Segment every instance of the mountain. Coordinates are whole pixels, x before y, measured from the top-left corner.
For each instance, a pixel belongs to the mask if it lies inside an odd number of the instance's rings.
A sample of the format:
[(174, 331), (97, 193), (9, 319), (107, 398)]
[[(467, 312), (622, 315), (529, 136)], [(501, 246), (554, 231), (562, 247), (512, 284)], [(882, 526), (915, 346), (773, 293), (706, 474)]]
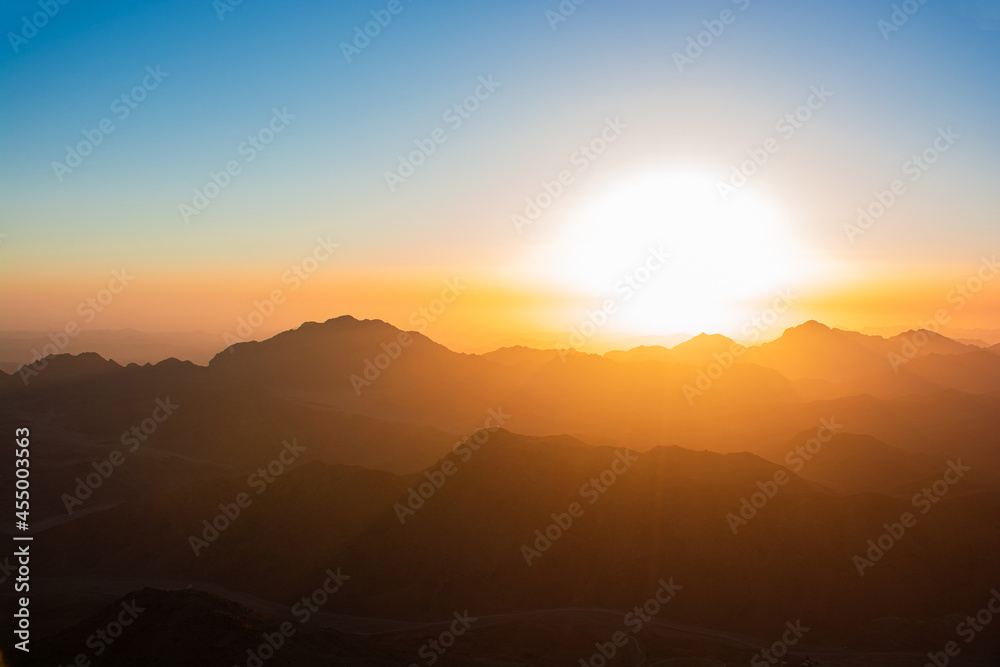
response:
[[(9, 657), (11, 665), (68, 664), (77, 656), (84, 656), (78, 664), (99, 664), (111, 667), (200, 667), (204, 665), (242, 665), (386, 667), (405, 664), (437, 664), (447, 667), (471, 665), (516, 665), (537, 667), (578, 662), (582, 656), (601, 655), (600, 647), (609, 652), (609, 639), (622, 632), (629, 639), (619, 655), (630, 665), (652, 656), (670, 663), (748, 664), (772, 644), (764, 640), (673, 623), (659, 615), (638, 615), (632, 610), (590, 609), (554, 609), (521, 614), (475, 616), (467, 610), (421, 622), (397, 622), (329, 614), (321, 604), (314, 613), (301, 603), (295, 610), (244, 597), (237, 603), (217, 593), (190, 588), (145, 588), (126, 592), (69, 627), (33, 643), (30, 660), (15, 650)], [(913, 664), (915, 652), (886, 652), (885, 647), (900, 644), (918, 645), (924, 624), (905, 624), (898, 619), (888, 619), (865, 636), (870, 643), (874, 635), (881, 643), (868, 651), (825, 648), (806, 633), (788, 650), (790, 664), (799, 664), (810, 653), (834, 662), (841, 659), (894, 667)], [(982, 641), (962, 652), (989, 661)], [(797, 627), (790, 622), (779, 631)], [(129, 622), (117, 632), (122, 620)]]
[(764, 457), (795, 472), (804, 479), (818, 483), (844, 494), (872, 493), (909, 498), (923, 486), (933, 482), (947, 466), (946, 460), (905, 451), (889, 445), (871, 436), (842, 432), (834, 434), (825, 443), (817, 439), (814, 428), (762, 453)]
[[(963, 344), (929, 330), (912, 330), (887, 339), (828, 327), (814, 320), (788, 329), (776, 340), (746, 349), (725, 336), (702, 334), (673, 348), (643, 347), (606, 353), (605, 358), (628, 362), (664, 361), (689, 364), (698, 367), (736, 363), (750, 363), (776, 370), (795, 383), (802, 396), (830, 397), (862, 393), (888, 397), (951, 388), (977, 393), (1000, 390), (1000, 374), (996, 365), (977, 356), (981, 349), (973, 345)], [(949, 358), (910, 366), (911, 361), (936, 356)], [(979, 369), (970, 373), (963, 370), (971, 365), (979, 365)]]
[[(966, 344), (974, 344), (982, 343), (984, 347), (1000, 344), (1000, 329), (966, 329), (951, 327), (943, 327), (940, 333), (956, 341)], [(898, 326), (894, 327), (870, 327), (860, 330), (865, 334), (888, 337), (894, 337), (911, 329), (906, 326)]]
[[(154, 596), (166, 619), (140, 633), (166, 643), (186, 613), (229, 637), (232, 621), (244, 627), (276, 622), (331, 569), (343, 568), (351, 583), (329, 601), (314, 622), (339, 634), (311, 636), (295, 659), (310, 665), (312, 647), (358, 664), (406, 664), (463, 609), (482, 619), (440, 664), (467, 664), (487, 654), (504, 664), (575, 664), (621, 628), (626, 613), (662, 587), (678, 585), (676, 597), (624, 646), (624, 662), (705, 658), (746, 664), (787, 619), (807, 619), (813, 629), (802, 648), (844, 662), (910, 665), (953, 638), (957, 615), (980, 608), (1000, 555), (1000, 393), (995, 384), (997, 355), (927, 336), (926, 350), (893, 370), (888, 355), (906, 344), (807, 323), (729, 360), (725, 337), (702, 335), (675, 347), (596, 355), (509, 347), (482, 355), (458, 354), (423, 336), (381, 322), (342, 317), (229, 348), (204, 367), (176, 360), (125, 366), (93, 354), (52, 356), (36, 377), (0, 376), (0, 423), (9, 431), (31, 425), (32, 529), (45, 548), (35, 553), (39, 633), (59, 646), (71, 645), (102, 609), (131, 590)], [(857, 561), (907, 511), (917, 522), (859, 574)], [(913, 496), (940, 485), (953, 464), (964, 472), (923, 514)], [(144, 644), (130, 643), (113, 660), (141, 665), (152, 659)], [(0, 460), (0, 493), (15, 495), (15, 457)], [(187, 585), (241, 605), (220, 610), (214, 600), (176, 595)], [(787, 456), (822, 434), (821, 448), (802, 465)], [(966, 655), (994, 649), (986, 638)], [(83, 494), (69, 513), (65, 498)]]
[(990, 345), (995, 345), (1000, 344), (1000, 329), (958, 329), (949, 327), (944, 330), (947, 336), (954, 338), (961, 338), (978, 339), (983, 341)]
[(778, 339), (747, 350), (742, 360), (777, 370), (790, 379), (824, 380), (839, 387), (839, 394), (866, 393), (880, 397), (892, 397), (951, 389), (972, 393), (984, 393), (1000, 390), (1000, 367), (974, 346), (964, 345), (930, 331), (911, 331), (889, 339), (830, 328), (814, 321), (787, 330)]
[[(156, 400), (168, 396), (186, 407), (157, 431), (156, 449), (214, 464), (254, 465), (285, 439), (296, 436), (310, 444), (308, 458), (400, 472), (421, 470), (446, 452), (460, 438), (490, 423), (534, 434), (568, 433), (589, 442), (626, 444), (640, 450), (663, 444), (734, 452), (788, 439), (831, 415), (856, 414), (862, 404), (868, 434), (904, 448), (934, 448), (931, 438), (949, 439), (935, 424), (947, 422), (955, 432), (976, 432), (973, 441), (957, 441), (953, 447), (978, 446), (991, 421), (975, 405), (1000, 388), (1000, 368), (995, 355), (985, 352), (918, 356), (893, 370), (884, 351), (887, 341), (810, 323), (786, 331), (780, 339), (750, 349), (731, 361), (724, 351), (732, 342), (723, 337), (700, 336), (667, 352), (692, 362), (713, 359), (708, 365), (658, 360), (623, 363), (607, 357), (512, 348), (481, 356), (455, 353), (416, 333), (406, 334), (385, 323), (342, 317), (320, 324), (309, 324), (262, 342), (238, 344), (217, 356), (207, 368), (174, 360), (155, 365), (122, 367), (92, 355), (51, 357), (51, 365), (25, 387), (18, 377), (0, 376), (6, 402), (27, 414), (46, 414), (58, 406), (60, 427), (112, 446), (126, 429), (147, 417)], [(919, 398), (927, 411), (944, 422), (928, 422), (924, 432), (899, 424), (893, 400)], [(940, 402), (977, 417), (968, 423), (957, 423), (936, 407)], [(880, 402), (835, 401), (869, 394)], [(968, 395), (952, 401), (954, 390)]]
[(777, 370), (787, 377), (794, 379), (805, 378), (818, 378), (839, 382), (844, 382), (861, 379), (890, 370), (887, 359), (871, 346), (870, 337), (830, 328), (815, 321), (810, 321), (796, 327), (789, 328), (777, 339), (749, 349), (744, 357), (745, 361), (756, 363)]
[(603, 356), (608, 359), (621, 362), (669, 361), (672, 360), (671, 349), (660, 346), (639, 346), (626, 351), (616, 350), (606, 352)]
[(333, 409), (329, 406), (291, 400), (255, 383), (216, 377), (215, 371), (172, 359), (153, 365), (123, 367), (94, 355), (49, 357), (50, 365), (25, 387), (17, 378), (5, 397), (5, 409), (41, 414), (58, 411), (60, 426), (112, 447), (135, 442), (127, 433), (157, 411), (158, 400), (175, 406), (167, 419), (153, 425), (156, 434), (141, 437), (144, 446), (135, 451), (157, 450), (216, 464), (251, 465), (270, 455), (286, 439), (298, 437), (310, 446), (308, 458), (410, 472), (421, 469), (451, 448), (457, 437), (433, 428), (395, 423)]
[(691, 339), (672, 348), (673, 362), (686, 363), (697, 366), (706, 366), (717, 362), (720, 357), (733, 356), (737, 357), (745, 348), (729, 338), (718, 334), (707, 334), (703, 333)]
[[(171, 356), (204, 365), (224, 346), (222, 335), (199, 332), (173, 333), (150, 333), (130, 329), (120, 330), (83, 330), (67, 340), (60, 351), (67, 354), (93, 352), (124, 365), (131, 363), (154, 363)], [(0, 367), (7, 372), (11, 372), (34, 359), (48, 346), (53, 344), (48, 331), (2, 331), (0, 335)]]
[(604, 356), (609, 359), (628, 362), (661, 361), (689, 364), (693, 366), (706, 366), (717, 362), (720, 357), (733, 356), (734, 349), (742, 351), (744, 348), (725, 336), (714, 334), (708, 334), (703, 333), (669, 349), (658, 346), (642, 346), (626, 351), (616, 351), (608, 352)]
[(972, 394), (985, 394), (1000, 391), (1000, 357), (985, 350), (977, 350), (969, 353), (948, 355), (932, 354), (914, 359), (907, 364), (906, 369), (910, 376), (921, 381), (926, 385), (944, 389), (954, 389)]
[(540, 350), (522, 346), (512, 346), (498, 349), (481, 355), (484, 359), (506, 366), (516, 366), (520, 365), (535, 366), (562, 359), (583, 354), (575, 350), (564, 350), (550, 349)]
[[(289, 441), (302, 448), (296, 464), (312, 460), (406, 473), (422, 470), (452, 449), (461, 437), (433, 427), (385, 420), (320, 405), (292, 401), (253, 384), (215, 379), (209, 369), (170, 359), (155, 365), (122, 367), (93, 355), (49, 357), (49, 365), (25, 387), (19, 377), (8, 377), (7, 388), (0, 390), (0, 423), (10, 430), (28, 425), (36, 444), (31, 459), (46, 473), (32, 478), (32, 508), (36, 522), (63, 522), (79, 513), (145, 498), (157, 490), (236, 473), (248, 474), (274, 460)], [(0, 491), (14, 494), (14, 458), (0, 459)], [(103, 472), (86, 484), (98, 470)]]
[[(795, 395), (793, 386), (775, 371), (747, 364), (731, 369), (716, 381), (701, 377), (705, 371), (690, 365), (670, 363), (623, 364), (594, 355), (547, 355), (518, 350), (501, 354), (507, 358), (531, 358), (531, 363), (499, 363), (490, 356), (456, 354), (418, 334), (406, 334), (382, 322), (338, 318), (322, 324), (306, 325), (263, 342), (240, 344), (217, 356), (209, 366), (209, 375), (219, 381), (257, 386), (295, 402), (320, 405), (377, 418), (431, 426), (466, 434), (481, 428), (490, 410), (504, 410), (521, 430), (537, 433), (569, 432), (588, 438), (626, 438), (646, 443), (662, 441), (665, 417), (692, 418), (692, 391), (709, 380), (713, 388), (699, 400), (701, 410), (733, 404), (755, 405), (772, 400), (783, 400)], [(408, 343), (399, 345), (401, 335)]]
[[(164, 487), (150, 495), (45, 530), (45, 537), (60, 545), (92, 545), (84, 551), (57, 550), (41, 556), (40, 561), (50, 574), (180, 581), (187, 583), (208, 582), (271, 600), (293, 600), (296, 594), (306, 591), (314, 574), (336, 565), (337, 554), (366, 530), (370, 524), (390, 512), (393, 505), (418, 480), (416, 476), (402, 476), (350, 466), (330, 466), (313, 462), (279, 469), (280, 474), (229, 475), (170, 488)], [(244, 493), (242, 506), (237, 499)]]
[[(311, 589), (317, 573), (335, 565), (351, 576), (351, 585), (329, 603), (329, 612), (384, 618), (444, 617), (456, 609), (474, 608), (476, 614), (579, 607), (622, 609), (647, 598), (659, 580), (672, 578), (685, 589), (661, 616), (693, 625), (750, 633), (764, 632), (775, 615), (811, 618), (824, 641), (861, 630), (885, 615), (920, 620), (975, 604), (978, 591), (990, 589), (1000, 537), (992, 528), (1000, 503), (997, 492), (947, 496), (885, 557), (893, 565), (874, 567), (870, 577), (859, 577), (853, 558), (906, 510), (915, 511), (910, 501), (869, 494), (841, 496), (753, 455), (694, 452), (675, 447), (657, 448), (641, 454), (619, 448), (587, 446), (569, 438), (531, 438), (499, 430), (482, 435), (480, 449), (453, 453), (421, 475), (407, 477), (313, 463), (284, 473), (196, 556), (189, 535), (206, 530), (201, 522), (221, 513), (219, 502), (231, 502), (246, 481), (190, 485), (137, 506), (117, 508), (45, 531), (48, 550), (38, 565), (51, 575), (206, 581), (289, 604)], [(938, 573), (935, 587), (913, 587), (913, 569)], [(742, 507), (743, 500), (770, 487), (769, 499), (752, 513)], [(972, 549), (980, 556), (962, 568), (948, 567), (955, 555)], [(429, 483), (421, 502), (409, 490)]]
[(403, 332), (381, 321), (340, 317), (320, 324), (308, 323), (264, 341), (235, 344), (212, 359), (208, 367), (212, 376), (226, 382), (253, 384), (295, 401), (328, 406), (381, 418), (438, 426), (456, 432), (470, 432), (481, 426), (485, 410), (496, 403), (495, 393), (501, 394), (513, 386), (519, 373), (528, 373), (531, 369), (511, 369), (476, 355), (455, 353), (416, 332)]
[(959, 342), (932, 331), (923, 329), (908, 331), (885, 340), (884, 346), (878, 346), (883, 350), (908, 358), (914, 358), (933, 354), (944, 355), (955, 355), (981, 351), (978, 346)]

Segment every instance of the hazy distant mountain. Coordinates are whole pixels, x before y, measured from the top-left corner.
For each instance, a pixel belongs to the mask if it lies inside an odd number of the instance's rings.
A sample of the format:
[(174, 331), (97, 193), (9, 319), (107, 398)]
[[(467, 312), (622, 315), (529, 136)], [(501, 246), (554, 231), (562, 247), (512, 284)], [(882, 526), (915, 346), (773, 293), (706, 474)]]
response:
[(819, 378), (841, 382), (855, 380), (890, 370), (889, 363), (885, 356), (872, 348), (868, 337), (831, 328), (814, 321), (788, 329), (778, 339), (749, 349), (745, 356), (745, 360), (773, 368), (790, 378)]
[[(60, 349), (61, 353), (76, 354), (83, 352), (94, 352), (107, 359), (113, 359), (121, 364), (138, 363), (153, 363), (171, 357), (187, 360), (199, 364), (205, 364), (226, 345), (221, 335), (202, 332), (160, 333), (143, 332), (132, 329), (118, 330), (84, 330), (72, 337), (68, 337), (66, 346)], [(2, 331), (0, 335), (0, 368), (9, 373), (26, 363), (34, 362), (37, 352), (43, 354), (46, 347), (52, 343), (48, 332), (36, 331)]]
[[(944, 327), (940, 329), (941, 334), (959, 342), (967, 344), (975, 344), (971, 341), (981, 341), (988, 346), (1000, 344), (1000, 329), (985, 329), (979, 328), (973, 329), (949, 327)], [(862, 333), (879, 336), (894, 337), (912, 329), (912, 326), (898, 326), (894, 327), (869, 327), (862, 329)]]
[[(930, 331), (910, 331), (888, 339), (830, 328), (814, 321), (786, 330), (778, 339), (746, 349), (723, 336), (702, 334), (673, 348), (643, 347), (606, 353), (605, 357), (618, 361), (638, 362), (655, 360), (689, 364), (700, 367), (751, 363), (777, 370), (785, 377), (799, 382), (797, 389), (804, 396), (825, 398), (856, 393), (870, 393), (880, 396), (894, 396), (952, 388), (974, 392), (1000, 390), (1000, 375), (991, 363), (971, 375), (962, 371), (975, 357), (936, 362), (935, 368), (927, 372), (917, 372), (918, 366), (909, 366), (909, 361), (935, 355), (962, 355), (980, 352), (981, 348), (960, 343)], [(923, 364), (921, 368), (926, 371), (929, 364)]]
[(995, 345), (1000, 344), (1000, 329), (981, 329), (983, 328), (971, 329), (945, 328), (941, 333), (955, 339), (961, 338), (964, 339), (978, 339), (990, 345)]
[(966, 345), (970, 345), (981, 348), (987, 348), (991, 345), (985, 341), (978, 339), (973, 339), (957, 337), (952, 340)]
[(773, 368), (791, 379), (820, 379), (835, 383), (843, 394), (864, 393), (886, 397), (953, 389), (973, 393), (1000, 391), (1000, 366), (984, 356), (979, 348), (961, 344), (929, 331), (908, 332), (889, 339), (833, 329), (813, 321), (789, 329), (778, 339), (747, 350), (742, 360)]
[(692, 334), (682, 333), (674, 333), (676, 334), (635, 336), (624, 338), (619, 338), (609, 342), (615, 347), (619, 349), (630, 349), (643, 346), (652, 347), (663, 347), (670, 348), (682, 343), (692, 338)]
[(920, 330), (911, 330), (885, 340), (885, 345), (873, 345), (877, 350), (901, 355), (907, 358), (921, 357), (933, 354), (948, 355), (955, 355), (981, 351), (978, 346), (959, 342), (932, 331), (924, 329)]
[(703, 333), (669, 349), (659, 346), (639, 347), (626, 351), (614, 351), (606, 353), (604, 357), (617, 361), (627, 361), (631, 362), (655, 360), (689, 364), (695, 366), (706, 366), (719, 361), (720, 357), (733, 357), (734, 348), (740, 350), (744, 348), (725, 336), (714, 334), (707, 334)]
[(603, 356), (608, 359), (625, 362), (630, 361), (668, 361), (672, 360), (671, 349), (660, 346), (639, 346), (626, 351), (616, 350), (606, 352)]
[(522, 346), (516, 346), (502, 348), (480, 355), (486, 359), (504, 365), (512, 366), (523, 365), (535, 366), (562, 359), (585, 354), (571, 349), (564, 350), (552, 349), (540, 350)]

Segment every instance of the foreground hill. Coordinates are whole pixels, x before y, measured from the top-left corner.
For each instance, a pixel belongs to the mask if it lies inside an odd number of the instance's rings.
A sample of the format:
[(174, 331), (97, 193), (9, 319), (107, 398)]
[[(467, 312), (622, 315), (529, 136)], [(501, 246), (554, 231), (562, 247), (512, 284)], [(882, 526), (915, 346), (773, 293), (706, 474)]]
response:
[[(15, 659), (14, 665), (71, 664), (81, 653), (90, 663), (110, 667), (203, 667), (207, 665), (248, 665), (252, 654), (269, 656), (265, 664), (275, 666), (302, 667), (338, 666), (379, 667), (402, 664), (410, 656), (398, 649), (392, 650), (383, 643), (327, 629), (303, 626), (288, 619), (266, 615), (212, 594), (191, 590), (166, 591), (147, 588), (125, 596), (54, 636), (36, 643), (29, 662)], [(123, 620), (128, 623), (119, 634), (113, 626)], [(286, 623), (287, 637), (281, 634), (282, 623)], [(94, 635), (97, 629), (105, 630), (102, 636)], [(269, 653), (267, 647), (279, 646)]]
[[(832, 640), (860, 632), (887, 616), (919, 621), (960, 612), (989, 590), (1000, 550), (1000, 498), (995, 492), (953, 493), (940, 500), (880, 561), (859, 571), (855, 558), (906, 511), (918, 512), (909, 500), (872, 495), (841, 496), (750, 454), (724, 455), (663, 447), (639, 455), (619, 448), (591, 447), (567, 438), (531, 439), (500, 430), (482, 435), (480, 449), (454, 453), (422, 475), (408, 477), (314, 463), (283, 474), (211, 540), (204, 521), (212, 521), (246, 486), (245, 480), (187, 486), (145, 502), (121, 506), (46, 530), (41, 567), (53, 576), (84, 575), (97, 579), (121, 577), (214, 583), (268, 599), (290, 603), (314, 587), (317, 574), (339, 566), (353, 578), (329, 611), (382, 618), (440, 617), (469, 606), (484, 614), (570, 607), (626, 608), (647, 598), (663, 577), (685, 586), (663, 618), (740, 632), (763, 633), (775, 617), (808, 618), (818, 626), (814, 636)], [(761, 492), (771, 495), (755, 512), (743, 507), (743, 500)], [(935, 586), (912, 586), (919, 573), (934, 573)], [(206, 539), (194, 553), (192, 534)], [(413, 496), (422, 483), (424, 497)]]

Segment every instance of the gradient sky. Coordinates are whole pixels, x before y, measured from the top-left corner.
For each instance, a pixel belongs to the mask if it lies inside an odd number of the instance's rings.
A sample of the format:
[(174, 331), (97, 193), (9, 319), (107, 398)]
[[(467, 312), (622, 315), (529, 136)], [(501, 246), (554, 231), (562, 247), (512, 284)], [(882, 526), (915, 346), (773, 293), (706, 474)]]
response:
[[(853, 0), (630, 2), (586, 1), (553, 29), (548, 13), (560, 2), (400, 0), (401, 12), (348, 64), (340, 45), (391, 3), (245, 0), (221, 18), (211, 0), (68, 2), (25, 42), (10, 42), (40, 10), (37, 2), (4, 2), (0, 113), (0, 329), (54, 330), (81, 318), (77, 305), (106, 286), (113, 270), (124, 267), (137, 278), (85, 327), (228, 331), (276, 288), (287, 297), (254, 337), (346, 313), (412, 328), (410, 318), (455, 278), (467, 287), (425, 333), (442, 341), (569, 330), (610, 297), (620, 306), (600, 335), (716, 331), (733, 334), (783, 287), (799, 295), (784, 325), (815, 317), (844, 327), (914, 325), (946, 307), (955, 326), (1000, 328), (1000, 280), (989, 282), (959, 309), (947, 297), (1000, 248), (1000, 126), (1000, 1), (929, 1), (885, 39), (879, 25), (894, 13), (892, 1)], [(716, 184), (770, 136), (781, 146), (725, 206), (714, 199)], [(666, 246), (674, 259), (627, 303), (613, 285), (644, 262), (650, 245)], [(384, 174), (439, 126), (448, 139), (393, 193)], [(510, 218), (565, 168), (574, 179), (539, 219), (519, 233)], [(850, 243), (844, 228), (898, 177), (908, 188), (870, 230)], [(202, 213), (185, 222), (178, 209), (232, 159), (243, 169)], [(51, 165), (108, 117), (116, 128), (60, 183)], [(948, 126), (960, 137), (916, 183), (901, 168)], [(628, 126), (582, 174), (570, 165), (573, 152), (599, 134), (610, 118)], [(804, 103), (815, 85), (833, 94), (791, 138), (781, 138), (774, 123)], [(673, 56), (726, 9), (736, 18), (681, 72)], [(251, 163), (238, 151), (241, 143), (267, 125), (276, 107), (295, 117)], [(501, 85), (458, 128), (452, 128), (442, 115), (490, 76)], [(315, 250), (320, 236), (340, 247), (295, 291), (281, 276)], [(121, 120), (111, 104), (157, 66), (169, 75)]]

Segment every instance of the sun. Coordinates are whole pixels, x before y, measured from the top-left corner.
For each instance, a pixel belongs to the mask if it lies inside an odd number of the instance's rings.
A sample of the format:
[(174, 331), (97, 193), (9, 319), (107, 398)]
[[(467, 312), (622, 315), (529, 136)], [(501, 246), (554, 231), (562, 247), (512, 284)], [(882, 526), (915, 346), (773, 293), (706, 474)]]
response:
[[(632, 180), (602, 195), (590, 198), (566, 214), (545, 245), (544, 270), (548, 280), (574, 292), (619, 299), (620, 308), (608, 330), (649, 333), (673, 331), (731, 330), (752, 313), (748, 307), (780, 289), (792, 287), (810, 268), (781, 208), (750, 193), (739, 193), (725, 202), (713, 180), (691, 173), (675, 171)], [(669, 254), (669, 260), (659, 265), (648, 259), (656, 252)], [(623, 280), (636, 289), (622, 289)]]

